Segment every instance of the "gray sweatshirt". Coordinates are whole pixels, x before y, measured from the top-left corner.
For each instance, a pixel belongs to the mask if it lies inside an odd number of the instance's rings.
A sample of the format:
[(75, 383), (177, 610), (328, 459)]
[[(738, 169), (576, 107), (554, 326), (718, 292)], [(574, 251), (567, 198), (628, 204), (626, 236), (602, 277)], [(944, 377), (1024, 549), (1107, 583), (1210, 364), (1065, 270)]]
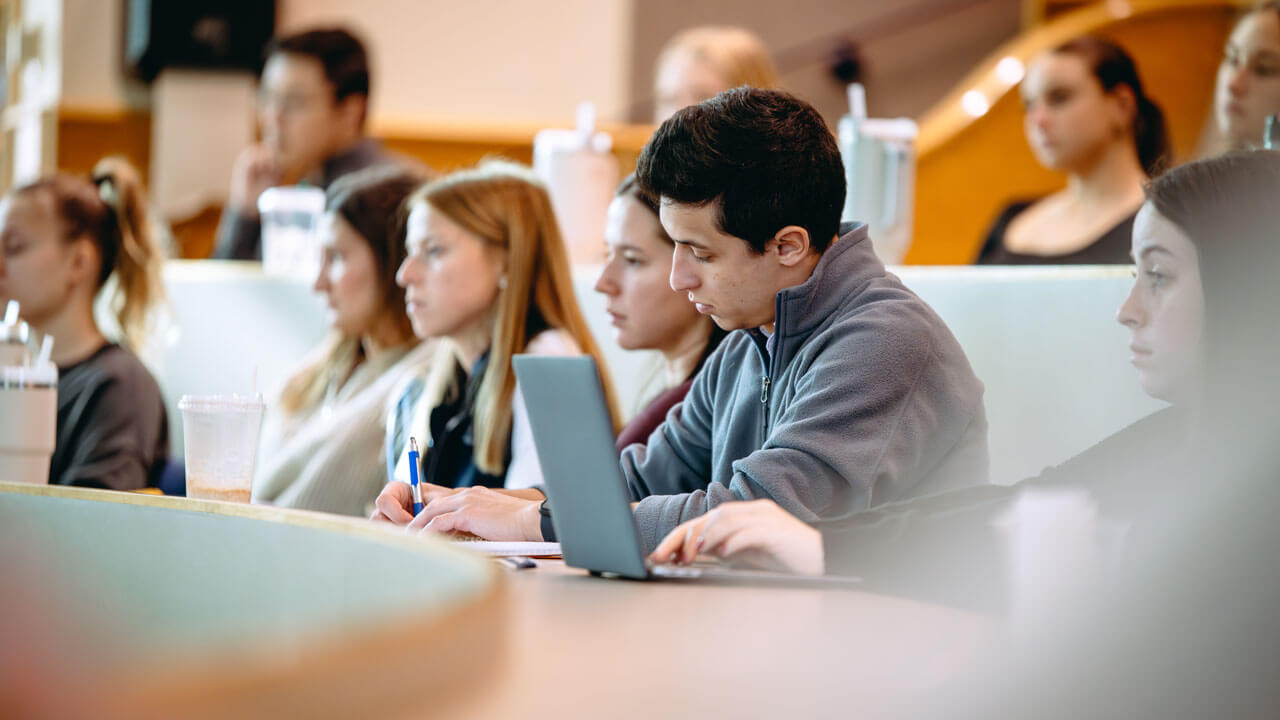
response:
[(645, 546), (651, 550), (672, 528), (725, 502), (769, 498), (806, 522), (833, 521), (878, 504), (945, 489), (984, 483), (987, 478), (987, 430), (982, 387), (957, 341), (933, 310), (887, 271), (875, 255), (863, 224), (828, 247), (807, 282), (777, 293), (774, 336), (767, 338), (758, 330), (732, 332), (707, 361), (682, 404), (675, 406), (646, 442), (625, 448), (620, 461), (636, 506), (635, 517)]

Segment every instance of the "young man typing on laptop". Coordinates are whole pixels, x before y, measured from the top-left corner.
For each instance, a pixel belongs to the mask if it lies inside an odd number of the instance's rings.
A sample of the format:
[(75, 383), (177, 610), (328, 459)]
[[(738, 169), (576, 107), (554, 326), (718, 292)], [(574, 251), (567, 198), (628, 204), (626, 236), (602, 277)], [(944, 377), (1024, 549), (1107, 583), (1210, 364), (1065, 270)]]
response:
[[(676, 244), (670, 283), (730, 334), (701, 370), (688, 394), (647, 441), (624, 449), (621, 459), (643, 545), (650, 550), (674, 527), (725, 502), (769, 498), (805, 522), (837, 519), (873, 505), (942, 489), (986, 482), (986, 423), (981, 386), (956, 340), (933, 311), (889, 273), (875, 255), (864, 224), (837, 236), (846, 185), (837, 144), (818, 113), (809, 104), (783, 92), (738, 88), (681, 111), (662, 124), (640, 157), (636, 177), (643, 188), (661, 200), (660, 222)], [(537, 523), (536, 501), (476, 491), (436, 494), (411, 525), (438, 531), (465, 531), (495, 540), (543, 540), (548, 523)], [(402, 491), (389, 485), (379, 500), (380, 515), (406, 522)]]

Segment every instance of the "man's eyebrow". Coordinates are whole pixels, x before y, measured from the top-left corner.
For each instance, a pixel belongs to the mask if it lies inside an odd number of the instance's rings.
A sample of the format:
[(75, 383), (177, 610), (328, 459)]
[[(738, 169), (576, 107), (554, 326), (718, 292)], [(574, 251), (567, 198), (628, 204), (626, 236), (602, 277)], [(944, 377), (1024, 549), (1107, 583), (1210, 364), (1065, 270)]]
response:
[(676, 244), (685, 246), (700, 250), (707, 251), (708, 247), (695, 241), (672, 238), (672, 241)]
[(1154, 244), (1143, 248), (1138, 255), (1138, 260), (1154, 253), (1162, 253), (1168, 256), (1172, 257), (1173, 255), (1168, 249), (1160, 245)]

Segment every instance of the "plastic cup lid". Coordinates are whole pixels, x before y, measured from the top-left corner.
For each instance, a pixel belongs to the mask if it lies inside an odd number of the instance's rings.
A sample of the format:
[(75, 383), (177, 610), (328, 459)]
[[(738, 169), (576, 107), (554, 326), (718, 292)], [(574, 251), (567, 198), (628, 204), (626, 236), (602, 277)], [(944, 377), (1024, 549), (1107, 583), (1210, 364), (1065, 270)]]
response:
[(0, 388), (45, 387), (56, 387), (58, 380), (58, 371), (56, 365), (49, 364), (34, 366), (0, 366)]
[(316, 187), (298, 186), (283, 186), (270, 188), (262, 192), (258, 199), (258, 208), (260, 213), (287, 212), (296, 212), (318, 214), (324, 212), (325, 195), (324, 191)]
[(23, 344), (27, 343), (30, 335), (30, 329), (28, 323), (24, 321), (20, 321), (14, 324), (0, 323), (0, 342), (7, 343), (19, 343)]
[(226, 395), (183, 395), (180, 399), (177, 407), (181, 410), (206, 411), (249, 411), (261, 409), (265, 407), (262, 394), (254, 395), (224, 394)]

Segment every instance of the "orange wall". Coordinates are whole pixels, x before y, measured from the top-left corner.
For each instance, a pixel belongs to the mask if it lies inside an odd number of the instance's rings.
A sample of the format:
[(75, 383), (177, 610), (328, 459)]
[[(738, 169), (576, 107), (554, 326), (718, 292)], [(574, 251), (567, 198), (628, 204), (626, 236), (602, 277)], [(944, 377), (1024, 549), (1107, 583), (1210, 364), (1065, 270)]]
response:
[[(912, 264), (962, 264), (972, 262), (993, 219), (1008, 201), (1045, 195), (1065, 186), (1065, 176), (1043, 169), (1034, 159), (1024, 138), (1020, 100), (1015, 88), (994, 102), (988, 113), (928, 148), (923, 146), (918, 160), (914, 241), (905, 261)], [(1237, 10), (1228, 3), (1207, 4), (1203, 6), (1152, 11), (1102, 25), (1096, 32), (1118, 42), (1135, 57), (1147, 91), (1164, 110), (1177, 160), (1184, 161), (1195, 156), (1210, 109), (1215, 76), (1225, 39), (1233, 23)], [(922, 140), (929, 131), (927, 118), (922, 124)]]

